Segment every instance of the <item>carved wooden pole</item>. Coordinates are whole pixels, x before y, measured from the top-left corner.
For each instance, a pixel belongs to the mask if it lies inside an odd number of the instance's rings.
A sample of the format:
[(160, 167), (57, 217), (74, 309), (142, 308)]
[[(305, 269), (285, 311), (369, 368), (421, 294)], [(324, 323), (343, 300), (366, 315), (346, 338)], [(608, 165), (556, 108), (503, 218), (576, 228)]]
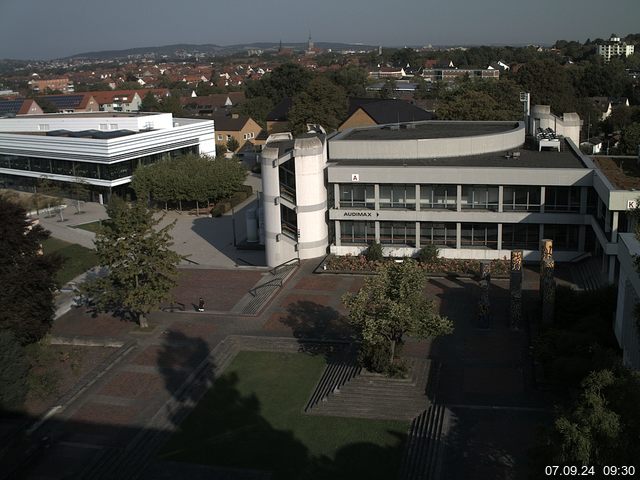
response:
[(486, 262), (481, 263), (480, 276), (480, 296), (478, 308), (478, 314), (479, 326), (482, 328), (488, 328), (490, 324), (490, 301), (489, 297), (490, 281), (490, 264)]
[(523, 272), (522, 268), (523, 254), (522, 250), (511, 250), (510, 277), (510, 329), (518, 330), (521, 326), (522, 320), (522, 284)]
[(552, 256), (553, 250), (553, 242), (549, 239), (543, 239), (540, 244), (541, 252), (540, 283), (540, 294), (542, 306), (542, 319), (544, 323), (552, 323), (554, 318), (556, 281), (554, 277), (555, 263)]

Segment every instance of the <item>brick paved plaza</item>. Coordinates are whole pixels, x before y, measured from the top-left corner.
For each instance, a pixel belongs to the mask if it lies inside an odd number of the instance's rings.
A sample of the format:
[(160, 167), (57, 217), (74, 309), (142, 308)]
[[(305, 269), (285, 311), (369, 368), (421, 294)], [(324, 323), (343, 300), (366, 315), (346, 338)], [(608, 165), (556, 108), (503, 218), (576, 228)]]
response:
[[(134, 348), (119, 358), (105, 372), (97, 372), (93, 382), (41, 429), (56, 438), (57, 446), (34, 464), (33, 471), (41, 475), (47, 466), (45, 478), (60, 478), (51, 471), (76, 476), (101, 454), (122, 448), (161, 415), (171, 422), (180, 417), (174, 407), (166, 408), (194, 370), (229, 335), (349, 340), (351, 336), (341, 299), (344, 293), (358, 291), (366, 276), (314, 274), (315, 263), (303, 263), (257, 316), (241, 316), (231, 313), (236, 305), (245, 299), (250, 289), (268, 273), (264, 271), (239, 269), (231, 270), (184, 269), (174, 293), (178, 301), (186, 305), (185, 311), (159, 311), (150, 316), (151, 330), (143, 333), (132, 323), (104, 314), (93, 316), (82, 308), (74, 309), (56, 322), (52, 333), (59, 337), (118, 339)], [(433, 278), (425, 286), (425, 293), (436, 302), (437, 307), (455, 322), (455, 334), (433, 342), (408, 340), (404, 346), (404, 355), (435, 359), (443, 365), (437, 394), (446, 405), (450, 405), (453, 435), (446, 450), (445, 462), (452, 464), (446, 478), (467, 478), (474, 469), (470, 462), (456, 463), (454, 459), (470, 455), (477, 445), (500, 445), (502, 455), (483, 469), (494, 474), (508, 470), (507, 463), (521, 461), (529, 436), (540, 417), (518, 414), (519, 408), (538, 408), (545, 403), (531, 387), (526, 334), (507, 329), (507, 282), (494, 280), (491, 292), (493, 318), (489, 329), (479, 329), (476, 324), (476, 308), (479, 291), (476, 281), (465, 279)], [(189, 306), (204, 297), (207, 311), (199, 314)], [(487, 410), (496, 406), (506, 407), (503, 413)], [(519, 437), (520, 442), (503, 442), (511, 436)], [(492, 430), (495, 421), (500, 428)]]

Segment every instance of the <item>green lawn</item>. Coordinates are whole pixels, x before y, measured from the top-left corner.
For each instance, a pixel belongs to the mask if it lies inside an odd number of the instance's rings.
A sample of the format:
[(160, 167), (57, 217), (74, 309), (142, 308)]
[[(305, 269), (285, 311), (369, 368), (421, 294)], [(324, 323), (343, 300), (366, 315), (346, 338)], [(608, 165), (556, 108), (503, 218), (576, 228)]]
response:
[(97, 221), (89, 223), (74, 226), (74, 228), (77, 228), (89, 231), (95, 233), (97, 233), (99, 228), (100, 227), (102, 222), (100, 221)]
[(160, 455), (163, 460), (182, 461), (221, 466), (274, 471), (274, 479), (388, 479), (396, 477), (408, 426), (407, 422), (328, 417), (303, 415), (302, 410), (323, 370), (326, 361), (320, 356), (258, 352), (242, 352), (237, 355), (224, 376), (220, 377), (194, 410), (164, 447)]
[(94, 250), (91, 250), (76, 244), (72, 244), (55, 238), (49, 238), (43, 244), (43, 249), (45, 254), (56, 253), (63, 257), (64, 262), (57, 276), (58, 284), (63, 285), (82, 273), (83, 273), (97, 264), (97, 258)]

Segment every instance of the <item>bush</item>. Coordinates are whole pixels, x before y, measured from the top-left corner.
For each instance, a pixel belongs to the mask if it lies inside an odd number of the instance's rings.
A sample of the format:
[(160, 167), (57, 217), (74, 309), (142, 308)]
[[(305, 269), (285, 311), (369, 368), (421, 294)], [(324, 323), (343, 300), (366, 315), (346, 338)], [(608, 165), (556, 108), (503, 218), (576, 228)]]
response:
[(383, 253), (382, 245), (377, 242), (372, 242), (369, 246), (365, 254), (366, 259), (373, 262), (382, 260), (384, 258)]
[(24, 402), (27, 392), (27, 379), (29, 372), (29, 363), (24, 349), (11, 331), (4, 330), (0, 332), (0, 410), (12, 410), (21, 407)]
[(377, 344), (363, 343), (360, 348), (358, 355), (358, 364), (370, 371), (380, 373), (385, 373), (389, 369), (390, 363), (390, 349), (387, 343)]
[(219, 217), (223, 214), (225, 213), (224, 204), (222, 203), (218, 203), (211, 209), (210, 213), (212, 217)]
[(260, 163), (256, 163), (256, 165), (255, 165), (251, 168), (251, 172), (255, 173), (256, 174), (261, 174), (261, 165)]
[(429, 245), (422, 247), (418, 253), (418, 260), (422, 263), (434, 263), (438, 260), (439, 256), (439, 249), (434, 245)]

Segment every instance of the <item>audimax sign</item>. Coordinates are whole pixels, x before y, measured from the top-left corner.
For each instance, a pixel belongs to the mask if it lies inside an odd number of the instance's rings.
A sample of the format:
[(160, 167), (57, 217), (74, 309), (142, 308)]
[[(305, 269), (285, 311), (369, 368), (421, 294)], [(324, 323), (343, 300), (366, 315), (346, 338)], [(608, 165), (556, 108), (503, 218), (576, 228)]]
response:
[[(342, 217), (373, 217), (374, 212), (344, 212)], [(375, 217), (379, 216), (379, 213), (375, 213)]]

